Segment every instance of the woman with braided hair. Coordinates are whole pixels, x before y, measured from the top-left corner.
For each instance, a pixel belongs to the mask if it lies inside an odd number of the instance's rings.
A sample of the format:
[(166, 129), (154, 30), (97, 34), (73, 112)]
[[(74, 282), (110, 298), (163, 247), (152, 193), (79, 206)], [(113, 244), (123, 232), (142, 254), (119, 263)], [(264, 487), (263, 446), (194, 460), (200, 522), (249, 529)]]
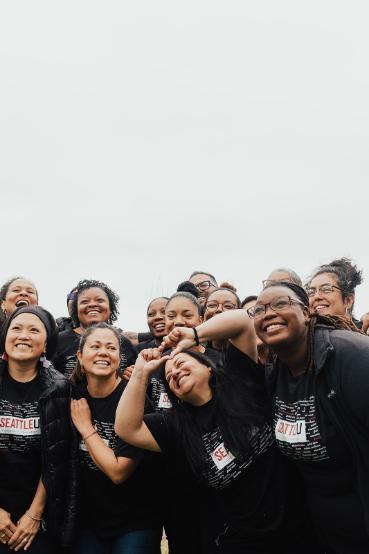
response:
[(326, 552), (340, 554), (363, 554), (369, 552), (369, 414), (368, 409), (369, 387), (369, 341), (347, 317), (315, 314), (311, 315), (309, 311), (309, 297), (303, 289), (294, 283), (271, 283), (262, 291), (255, 305), (247, 311), (254, 320), (256, 333), (269, 348), (274, 357), (268, 376), (273, 395), (274, 430), (279, 450), (292, 461), (301, 476), (311, 514)]

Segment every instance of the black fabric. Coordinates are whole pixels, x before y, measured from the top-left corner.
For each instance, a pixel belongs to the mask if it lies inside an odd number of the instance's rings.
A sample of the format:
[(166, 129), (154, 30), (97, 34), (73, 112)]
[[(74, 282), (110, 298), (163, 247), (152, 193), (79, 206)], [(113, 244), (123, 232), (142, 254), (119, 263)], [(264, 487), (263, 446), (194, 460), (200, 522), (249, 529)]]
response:
[(138, 335), (138, 341), (139, 343), (151, 340), (153, 337), (154, 336), (150, 333), (152, 332), (139, 332)]
[(79, 452), (81, 483), (81, 524), (83, 528), (92, 529), (99, 538), (113, 538), (127, 532), (142, 529), (151, 529), (162, 526), (162, 514), (158, 497), (160, 489), (156, 478), (157, 464), (161, 462), (161, 456), (153, 455), (129, 445), (123, 441), (115, 434), (114, 427), (116, 409), (122, 393), (127, 383), (123, 379), (109, 396), (102, 398), (92, 398), (84, 386), (79, 387), (79, 392), (86, 398), (90, 408), (94, 426), (100, 436), (114, 452), (117, 457), (124, 457), (136, 460), (138, 465), (132, 476), (121, 484), (115, 484), (100, 470), (96, 466), (92, 459), (84, 442), (80, 441)]
[(60, 333), (69, 329), (73, 329), (74, 327), (73, 321), (71, 317), (60, 317), (56, 319), (56, 323)]
[(5, 370), (0, 388), (0, 462), (1, 466), (0, 477), (0, 507), (8, 511), (15, 523), (22, 516), (32, 503), (41, 475), (41, 434), (38, 401), (41, 395), (42, 388), (38, 374), (32, 381), (25, 383), (15, 381)]
[[(38, 410), (40, 419), (41, 441), (41, 462), (42, 480), (45, 486), (47, 497), (47, 502), (44, 514), (49, 535), (57, 538), (62, 544), (67, 545), (71, 542), (75, 527), (77, 496), (76, 489), (77, 485), (76, 476), (77, 467), (70, 420), (70, 384), (61, 374), (52, 367), (46, 368), (40, 366), (38, 377), (41, 393), (38, 400)], [(7, 371), (7, 363), (0, 362), (0, 387), (3, 386), (4, 375)], [(5, 374), (5, 387), (9, 386), (9, 382)]]
[[(77, 362), (77, 353), (81, 337), (82, 336), (72, 329), (68, 329), (59, 334), (58, 349), (57, 353), (53, 361), (54, 367), (64, 375), (69, 378)], [(129, 340), (125, 337), (121, 335), (121, 356), (120, 371), (123, 372), (126, 367), (135, 363), (136, 355), (134, 350)]]
[[(242, 541), (243, 548), (260, 548), (260, 552), (281, 552), (281, 530), (286, 511), (284, 463), (276, 448), (271, 426), (267, 422), (255, 432), (251, 442), (251, 450), (243, 459), (234, 457), (224, 446), (224, 440), (214, 422), (214, 399), (200, 407), (193, 407), (194, 421), (202, 436), (202, 441), (207, 453), (207, 459), (201, 475), (203, 481), (217, 492), (218, 504), (214, 509), (224, 511), (227, 522), (227, 530), (222, 537), (223, 542)], [(167, 410), (163, 413), (149, 414), (145, 416), (145, 422), (157, 441), (162, 451), (177, 463), (181, 463), (186, 460), (186, 453), (175, 423), (172, 410)], [(250, 379), (250, 373), (261, 370), (250, 358), (231, 345), (228, 350), (226, 366), (228, 372), (234, 372), (235, 377)]]
[(320, 325), (316, 330), (314, 340), (314, 353), (315, 365), (313, 372), (294, 378), (285, 367), (279, 364), (275, 381), (275, 429), (279, 447), (286, 456), (293, 460), (303, 479), (311, 511), (320, 535), (329, 549), (338, 554), (363, 554), (369, 552), (368, 512), (369, 502), (369, 418), (368, 414), (369, 382), (369, 338), (353, 332), (333, 330)]
[(138, 356), (141, 351), (148, 348), (157, 348), (158, 346), (155, 339), (151, 337), (151, 338), (145, 341), (139, 342), (137, 346), (135, 348), (136, 356)]

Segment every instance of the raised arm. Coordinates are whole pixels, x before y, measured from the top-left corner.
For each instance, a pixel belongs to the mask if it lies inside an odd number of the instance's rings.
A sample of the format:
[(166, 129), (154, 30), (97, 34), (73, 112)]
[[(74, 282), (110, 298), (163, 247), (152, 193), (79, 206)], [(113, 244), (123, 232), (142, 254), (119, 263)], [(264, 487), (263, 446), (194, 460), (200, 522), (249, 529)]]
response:
[(116, 410), (115, 431), (121, 438), (131, 445), (148, 450), (156, 452), (161, 452), (160, 448), (155, 439), (147, 427), (143, 420), (144, 416), (145, 396), (150, 374), (156, 370), (163, 363), (168, 359), (168, 356), (160, 357), (160, 352), (156, 349), (148, 349), (142, 351), (138, 357), (131, 377), (123, 393)]
[[(200, 344), (213, 340), (229, 339), (234, 346), (254, 360), (257, 360), (256, 336), (253, 322), (244, 310), (241, 309), (237, 310), (231, 310), (217, 315), (196, 327), (197, 334)], [(196, 344), (196, 336), (193, 328), (177, 327), (164, 339), (160, 349), (173, 348), (172, 356), (181, 351), (190, 348)]]

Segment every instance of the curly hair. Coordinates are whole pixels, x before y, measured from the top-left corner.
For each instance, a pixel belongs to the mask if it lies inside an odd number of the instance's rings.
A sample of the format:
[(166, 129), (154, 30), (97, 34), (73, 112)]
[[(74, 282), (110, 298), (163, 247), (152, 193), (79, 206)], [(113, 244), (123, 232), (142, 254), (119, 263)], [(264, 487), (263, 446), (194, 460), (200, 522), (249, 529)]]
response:
[(107, 323), (111, 324), (117, 320), (119, 313), (118, 306), (119, 300), (119, 296), (107, 285), (103, 282), (96, 280), (85, 279), (80, 281), (75, 288), (76, 292), (72, 301), (72, 314), (71, 316), (76, 327), (80, 324), (78, 317), (78, 299), (82, 291), (92, 288), (98, 288), (105, 292), (108, 298), (109, 302), (110, 311), (110, 315)]

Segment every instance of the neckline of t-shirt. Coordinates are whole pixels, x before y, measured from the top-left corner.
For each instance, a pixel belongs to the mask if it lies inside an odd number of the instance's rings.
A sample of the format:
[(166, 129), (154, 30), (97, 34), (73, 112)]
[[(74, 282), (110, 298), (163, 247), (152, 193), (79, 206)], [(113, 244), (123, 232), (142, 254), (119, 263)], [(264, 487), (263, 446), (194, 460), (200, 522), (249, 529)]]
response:
[(87, 385), (85, 390), (88, 397), (90, 399), (94, 402), (104, 402), (110, 399), (113, 395), (117, 393), (117, 392), (124, 384), (122, 378), (120, 382), (109, 395), (102, 397), (94, 397), (90, 394), (88, 390)]
[(12, 377), (7, 369), (4, 374), (5, 378), (7, 378), (10, 383), (14, 383), (18, 386), (25, 386), (30, 385), (36, 381), (39, 377), (39, 372), (38, 370), (34, 378), (29, 381), (23, 382), (24, 381), (19, 381), (15, 379)]

